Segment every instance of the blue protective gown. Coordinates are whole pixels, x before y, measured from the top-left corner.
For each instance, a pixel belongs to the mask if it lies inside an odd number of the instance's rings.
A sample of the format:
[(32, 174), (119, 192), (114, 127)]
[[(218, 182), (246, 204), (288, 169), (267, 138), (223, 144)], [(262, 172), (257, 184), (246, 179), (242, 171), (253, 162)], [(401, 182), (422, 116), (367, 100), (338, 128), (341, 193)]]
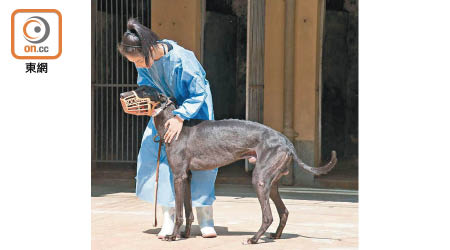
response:
[[(169, 43), (174, 47), (166, 55), (155, 61), (151, 68), (137, 68), (138, 74), (137, 85), (148, 85), (157, 89), (168, 97), (175, 97), (179, 107), (172, 112), (185, 120), (193, 119), (214, 120), (212, 98), (209, 83), (205, 78), (206, 74), (201, 65), (195, 57), (194, 53), (179, 46), (175, 42), (168, 40), (162, 40)], [(137, 196), (141, 199), (150, 202), (154, 202), (154, 195), (155, 177), (158, 148), (158, 143), (153, 142), (153, 137), (158, 133), (154, 125), (153, 118), (151, 118), (144, 133), (137, 162), (136, 191)], [(214, 184), (217, 173), (217, 169), (212, 170), (200, 171), (192, 171), (191, 191), (192, 197), (192, 204), (194, 207), (211, 205), (215, 199), (214, 188)], [(164, 145), (161, 151), (159, 177), (158, 200), (159, 205), (174, 207), (174, 188), (172, 174), (168, 163)]]

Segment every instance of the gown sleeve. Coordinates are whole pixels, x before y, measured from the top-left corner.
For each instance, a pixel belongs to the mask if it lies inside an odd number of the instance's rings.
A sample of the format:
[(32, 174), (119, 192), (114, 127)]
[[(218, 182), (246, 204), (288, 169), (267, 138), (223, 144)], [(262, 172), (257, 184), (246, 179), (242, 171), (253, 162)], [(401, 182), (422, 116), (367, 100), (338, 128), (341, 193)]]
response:
[(206, 99), (207, 95), (204, 77), (189, 70), (184, 69), (180, 65), (176, 70), (177, 81), (180, 87), (187, 91), (187, 97), (184, 101), (179, 107), (179, 108), (173, 111), (173, 115), (177, 115), (185, 120), (189, 120), (193, 118), (199, 111)]

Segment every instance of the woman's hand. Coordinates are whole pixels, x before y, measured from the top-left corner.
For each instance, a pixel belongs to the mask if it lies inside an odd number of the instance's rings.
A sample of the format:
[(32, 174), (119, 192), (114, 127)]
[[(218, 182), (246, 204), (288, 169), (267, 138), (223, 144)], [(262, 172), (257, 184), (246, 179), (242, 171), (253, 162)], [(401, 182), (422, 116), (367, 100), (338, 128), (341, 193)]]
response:
[(175, 117), (168, 120), (165, 124), (166, 132), (164, 136), (164, 141), (167, 143), (171, 143), (172, 140), (175, 136), (175, 140), (177, 140), (180, 133), (182, 129), (184, 120), (178, 116), (175, 116)]

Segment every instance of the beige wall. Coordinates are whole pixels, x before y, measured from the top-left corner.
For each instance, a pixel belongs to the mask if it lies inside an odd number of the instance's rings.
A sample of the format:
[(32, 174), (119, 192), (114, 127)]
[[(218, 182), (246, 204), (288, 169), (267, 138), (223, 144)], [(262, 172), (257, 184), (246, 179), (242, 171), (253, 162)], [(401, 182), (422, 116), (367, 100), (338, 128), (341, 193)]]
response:
[(203, 0), (151, 0), (151, 7), (152, 11), (151, 16), (151, 20), (152, 30), (156, 32), (160, 37), (173, 40), (185, 48), (193, 51), (199, 60), (201, 60), (203, 27), (202, 26), (202, 16)]
[(264, 124), (268, 125), (273, 128), (281, 132), (283, 129), (283, 97), (284, 75), (284, 26), (285, 10), (284, 1), (269, 1), (266, 1), (265, 11), (266, 9), (265, 26), (264, 77)]
[(295, 36), (295, 64), (294, 69), (295, 95), (294, 104), (295, 108), (294, 117), (294, 128), (299, 135), (298, 140), (314, 140), (316, 131), (317, 107), (316, 99), (318, 98), (318, 87), (319, 85), (317, 72), (319, 71), (318, 64), (319, 60), (317, 50), (319, 45), (317, 40), (319, 31), (318, 22), (319, 19), (318, 14), (318, 0), (296, 0), (296, 13), (298, 13), (295, 19), (295, 25), (296, 29)]
[[(320, 85), (321, 31), (321, 15), (323, 4), (323, 0), (296, 0), (295, 31), (294, 86), (294, 131), (299, 134), (294, 140), (303, 141), (312, 141), (315, 145), (316, 149), (314, 153), (317, 154), (319, 145), (319, 124), (320, 120), (319, 107), (320, 96), (319, 89)], [(283, 131), (283, 92), (284, 70), (284, 33), (285, 11), (285, 1), (270, 1), (266, 1), (265, 46), (265, 65), (264, 108), (264, 123), (280, 131)], [(315, 154), (316, 163), (319, 156)]]

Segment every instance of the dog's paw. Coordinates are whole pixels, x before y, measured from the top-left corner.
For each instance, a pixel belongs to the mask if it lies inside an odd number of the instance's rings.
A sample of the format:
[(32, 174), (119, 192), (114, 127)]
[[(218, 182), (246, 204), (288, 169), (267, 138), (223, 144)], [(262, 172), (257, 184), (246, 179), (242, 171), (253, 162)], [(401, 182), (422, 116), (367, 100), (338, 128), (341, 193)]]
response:
[(166, 235), (163, 240), (168, 241), (175, 241), (176, 239), (176, 235)]
[(250, 238), (248, 239), (241, 244), (245, 245), (252, 244), (257, 244), (257, 240), (253, 239), (254, 238)]
[(189, 238), (190, 236), (190, 231), (183, 231), (185, 232), (181, 232), (181, 237), (184, 238)]
[(269, 236), (270, 239), (280, 239), (281, 237), (281, 235), (278, 236), (276, 233), (270, 233)]

